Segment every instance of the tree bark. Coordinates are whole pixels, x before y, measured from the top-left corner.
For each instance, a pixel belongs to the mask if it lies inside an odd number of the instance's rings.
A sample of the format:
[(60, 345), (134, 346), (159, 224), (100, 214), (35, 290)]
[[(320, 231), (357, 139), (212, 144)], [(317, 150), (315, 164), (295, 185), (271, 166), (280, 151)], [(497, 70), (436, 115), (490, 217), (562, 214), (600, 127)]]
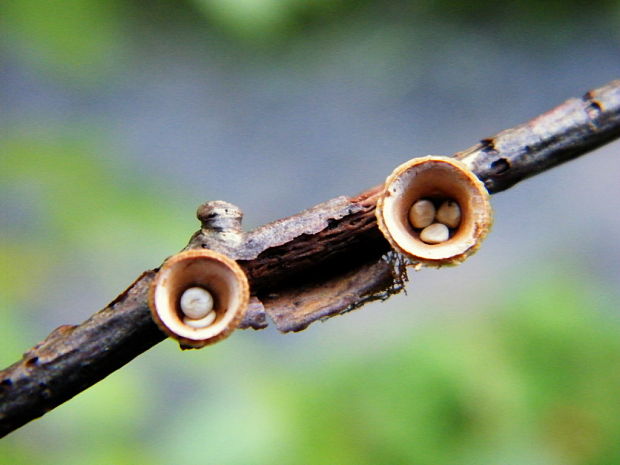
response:
[[(344, 313), (372, 300), (386, 298), (402, 289), (407, 261), (392, 251), (377, 227), (374, 211), (382, 186), (377, 186), (355, 197), (339, 197), (294, 216), (263, 226), (245, 235), (244, 247), (230, 253), (247, 272), (253, 295), (252, 304), (241, 327), (266, 328), (268, 315), (280, 331), (300, 331), (314, 321)], [(78, 326), (65, 325), (56, 329), (43, 341), (25, 353), (22, 359), (0, 372), (0, 437), (49, 411), (105, 377), (166, 337), (152, 321), (147, 303), (148, 289), (157, 270), (148, 270), (106, 307)], [(527, 123), (501, 132), (454, 156), (464, 162), (484, 183), (490, 193), (500, 192), (527, 178), (586, 153), (620, 136), (620, 80), (616, 80), (579, 98), (572, 99)], [(199, 231), (191, 239), (188, 247), (210, 246)]]

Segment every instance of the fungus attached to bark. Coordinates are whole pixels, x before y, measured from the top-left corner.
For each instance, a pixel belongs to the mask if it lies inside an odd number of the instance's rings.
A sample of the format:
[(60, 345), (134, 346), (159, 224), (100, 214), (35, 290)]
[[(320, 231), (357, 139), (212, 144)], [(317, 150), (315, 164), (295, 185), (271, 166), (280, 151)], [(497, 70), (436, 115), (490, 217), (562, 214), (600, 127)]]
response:
[(249, 285), (244, 272), (235, 261), (224, 255), (207, 249), (185, 251), (169, 258), (160, 269), (150, 289), (149, 296), (149, 304), (153, 318), (161, 329), (170, 336), (180, 341), (182, 346), (197, 348), (216, 342), (228, 336), (239, 324), (249, 303)]
[[(452, 158), (437, 156), (428, 156), (410, 160), (396, 168), (386, 181), (383, 193), (377, 204), (376, 213), (379, 227), (386, 238), (395, 249), (415, 261), (433, 266), (437, 266), (460, 263), (477, 250), (489, 230), (492, 220), (492, 212), (489, 200), (489, 195), (482, 182), (462, 163)], [(423, 213), (433, 211), (434, 217), (427, 226), (422, 226), (430, 220), (417, 221), (422, 215), (420, 205), (424, 205)]]

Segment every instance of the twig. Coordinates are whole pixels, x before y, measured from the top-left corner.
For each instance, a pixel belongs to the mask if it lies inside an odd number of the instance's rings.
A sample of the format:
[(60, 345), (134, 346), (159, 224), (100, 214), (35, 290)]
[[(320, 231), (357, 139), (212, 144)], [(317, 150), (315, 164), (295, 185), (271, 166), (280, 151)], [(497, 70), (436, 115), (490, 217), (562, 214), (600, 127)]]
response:
[[(314, 321), (346, 312), (374, 299), (385, 298), (401, 289), (406, 276), (402, 257), (392, 252), (378, 230), (374, 214), (376, 200), (381, 190), (379, 185), (354, 198), (340, 197), (294, 216), (264, 226), (244, 236), (244, 247), (231, 252), (248, 274), (254, 297), (243, 327), (264, 328), (267, 324), (267, 314), (280, 331), (300, 331)], [(22, 359), (0, 373), (0, 437), (47, 412), (102, 379), (166, 337), (152, 321), (146, 301), (147, 290), (157, 270), (150, 270), (143, 273), (133, 284), (106, 307), (80, 325), (59, 327), (42, 342), (25, 353)], [(620, 136), (620, 80), (616, 80), (577, 99), (572, 99), (527, 123), (505, 131), (455, 155), (469, 166), (493, 193), (502, 191), (522, 180), (586, 153)], [(213, 242), (199, 231), (192, 238), (188, 247), (213, 247)]]

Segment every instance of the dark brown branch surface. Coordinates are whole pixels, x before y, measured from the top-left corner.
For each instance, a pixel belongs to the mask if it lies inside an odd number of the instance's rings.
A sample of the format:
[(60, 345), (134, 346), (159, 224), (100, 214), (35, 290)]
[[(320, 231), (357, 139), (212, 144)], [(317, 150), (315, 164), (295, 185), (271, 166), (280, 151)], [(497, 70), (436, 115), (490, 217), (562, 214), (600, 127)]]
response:
[[(340, 197), (295, 216), (266, 225), (246, 235), (245, 247), (235, 255), (248, 274), (256, 298), (243, 326), (258, 328), (266, 326), (265, 311), (281, 331), (299, 331), (314, 321), (345, 312), (375, 298), (383, 298), (399, 290), (403, 275), (396, 258), (385, 258), (390, 248), (376, 227), (374, 211), (380, 185), (354, 198)], [(144, 273), (124, 292), (106, 307), (78, 326), (62, 325), (39, 344), (25, 353), (23, 358), (0, 373), (0, 437), (49, 411), (110, 374), (165, 338), (151, 318), (146, 299), (148, 288), (157, 270), (151, 270)], [(614, 81), (605, 86), (589, 92), (582, 99), (572, 99), (527, 123), (505, 131), (455, 155), (470, 167), (483, 181), (491, 193), (502, 191), (528, 177), (584, 154), (620, 136), (620, 81)], [(201, 246), (202, 235), (196, 234), (189, 246)]]
[(603, 87), (588, 92), (581, 98), (573, 98), (552, 110), (522, 125), (503, 131), (491, 138), (484, 139), (474, 147), (454, 155), (468, 165), (484, 182), (490, 193), (496, 193), (506, 189), (524, 179), (584, 154), (620, 136), (620, 80), (616, 80)]

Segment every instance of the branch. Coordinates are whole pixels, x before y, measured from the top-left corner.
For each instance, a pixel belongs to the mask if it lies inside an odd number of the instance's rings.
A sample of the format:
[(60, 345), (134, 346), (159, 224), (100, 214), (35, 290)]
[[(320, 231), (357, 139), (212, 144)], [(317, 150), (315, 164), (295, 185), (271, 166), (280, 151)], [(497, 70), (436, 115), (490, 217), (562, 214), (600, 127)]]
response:
[[(300, 331), (316, 320), (344, 313), (372, 300), (386, 298), (402, 289), (406, 264), (399, 255), (393, 252), (378, 230), (373, 211), (382, 186), (377, 186), (353, 198), (339, 197), (296, 215), (264, 226), (243, 236), (243, 247), (227, 251), (247, 272), (254, 295), (242, 327), (266, 328), (268, 315), (280, 331)], [(152, 320), (147, 303), (147, 291), (157, 270), (148, 270), (107, 306), (78, 326), (65, 325), (54, 330), (45, 340), (25, 353), (22, 359), (0, 373), (0, 437), (49, 411), (105, 377), (165, 338)], [(525, 124), (504, 131), (454, 155), (470, 167), (493, 194), (507, 189), (522, 180), (586, 153), (620, 136), (620, 80), (616, 80), (579, 98), (570, 100)], [(191, 238), (188, 248), (203, 247), (226, 249), (225, 245), (200, 231)]]

